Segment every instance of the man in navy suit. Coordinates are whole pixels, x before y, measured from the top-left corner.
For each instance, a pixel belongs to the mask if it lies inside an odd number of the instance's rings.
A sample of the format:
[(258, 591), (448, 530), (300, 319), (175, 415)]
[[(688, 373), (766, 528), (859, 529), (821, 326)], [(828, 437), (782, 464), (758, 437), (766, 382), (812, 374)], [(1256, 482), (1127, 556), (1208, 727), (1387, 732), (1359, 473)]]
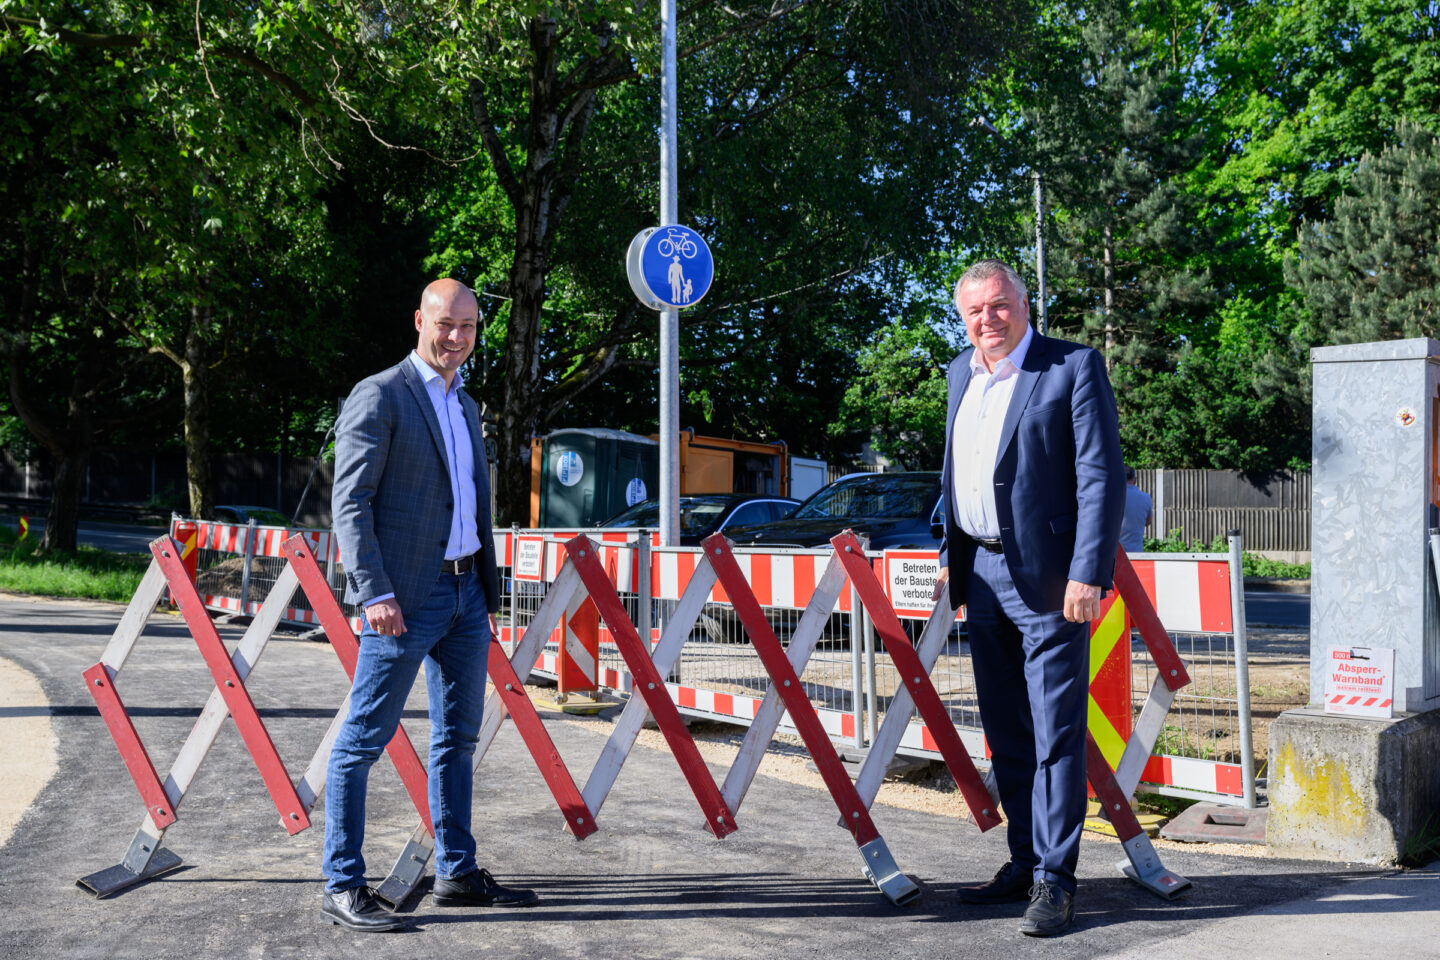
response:
[(1089, 621), (1098, 616), (1103, 592), (1112, 586), (1125, 485), (1115, 405), (1103, 360), (1095, 350), (1031, 331), (1026, 288), (1012, 267), (987, 259), (970, 267), (956, 285), (955, 300), (971, 345), (952, 362), (948, 374), (947, 442), (943, 472), (945, 535), (940, 548), (941, 577), (955, 606), (964, 604), (981, 718), (992, 755), (992, 768), (1008, 827), (1009, 860), (990, 882), (961, 888), (958, 899), (968, 903), (1029, 902), (1020, 931), (1033, 937), (1062, 934), (1072, 923), (1076, 862), (1085, 809)]
[(401, 921), (381, 908), (367, 885), (362, 848), (368, 771), (394, 734), (418, 669), (424, 663), (431, 725), (428, 774), (429, 810), (436, 841), (435, 905), (523, 906), (537, 899), (532, 891), (503, 888), (476, 863), (471, 824), (473, 758), (484, 705), (487, 659), (500, 597), (491, 523), (488, 466), (475, 402), (462, 390), (461, 368), (474, 349), (479, 311), (474, 293), (456, 280), (439, 280), (425, 288), (415, 319), (417, 348), (397, 365), (357, 384), (344, 406), (337, 424), (332, 510), (347, 586), (346, 601), (363, 606), (363, 628), (347, 717), (336, 738), (327, 767), (323, 915), (332, 922), (359, 931), (393, 930)]

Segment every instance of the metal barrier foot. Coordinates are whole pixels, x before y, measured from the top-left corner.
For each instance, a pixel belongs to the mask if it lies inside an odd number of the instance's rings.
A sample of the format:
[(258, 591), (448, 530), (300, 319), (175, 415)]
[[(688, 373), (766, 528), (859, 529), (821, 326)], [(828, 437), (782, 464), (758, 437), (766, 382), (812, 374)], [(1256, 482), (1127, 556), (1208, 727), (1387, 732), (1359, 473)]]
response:
[(877, 838), (858, 847), (863, 859), (862, 872), (894, 906), (907, 906), (919, 898), (920, 889), (910, 878), (900, 871), (883, 838)]
[(1192, 887), (1191, 881), (1165, 868), (1148, 837), (1142, 833), (1123, 844), (1128, 856), (1126, 860), (1119, 861), (1116, 865), (1120, 872), (1151, 892), (1166, 899), (1172, 899)]
[(427, 838), (423, 843), (412, 839), (407, 842), (390, 873), (374, 892), (376, 898), (392, 911), (398, 910), (401, 906), (415, 891), (424, 878), (433, 847)]
[(167, 849), (160, 846), (157, 838), (143, 827), (134, 837), (123, 861), (119, 864), (77, 879), (77, 886), (91, 892), (97, 899), (101, 899), (157, 876), (176, 870), (183, 864), (183, 860)]

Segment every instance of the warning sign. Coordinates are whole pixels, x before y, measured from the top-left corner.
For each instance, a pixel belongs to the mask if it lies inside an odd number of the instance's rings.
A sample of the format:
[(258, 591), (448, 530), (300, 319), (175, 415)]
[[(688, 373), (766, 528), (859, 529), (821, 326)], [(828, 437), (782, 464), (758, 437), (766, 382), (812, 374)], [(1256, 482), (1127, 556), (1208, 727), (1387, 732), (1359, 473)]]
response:
[(1387, 719), (1393, 717), (1394, 648), (1331, 647), (1327, 652), (1324, 686), (1324, 709), (1326, 713)]
[(884, 551), (885, 579), (887, 593), (897, 616), (915, 618), (928, 618), (934, 606), (933, 595), (939, 572), (938, 554), (934, 551), (906, 550)]
[(544, 540), (542, 536), (520, 536), (516, 538), (513, 573), (513, 577), (518, 580), (537, 582), (543, 579)]

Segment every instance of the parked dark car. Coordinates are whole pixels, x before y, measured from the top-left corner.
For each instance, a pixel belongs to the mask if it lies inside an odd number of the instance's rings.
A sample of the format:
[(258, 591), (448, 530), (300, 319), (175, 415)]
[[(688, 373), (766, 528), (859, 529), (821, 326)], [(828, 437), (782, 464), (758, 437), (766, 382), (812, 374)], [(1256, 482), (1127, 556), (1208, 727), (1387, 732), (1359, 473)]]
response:
[(816, 492), (785, 519), (728, 528), (725, 534), (738, 546), (754, 546), (808, 548), (829, 546), (830, 538), (848, 528), (854, 531), (869, 549), (936, 549), (942, 536), (940, 505), (941, 479), (940, 472), (903, 472), (895, 473), (853, 474), (842, 478)]
[[(937, 549), (943, 532), (940, 509), (941, 476), (939, 472), (850, 474), (817, 491), (787, 519), (726, 529), (725, 534), (739, 547), (782, 548), (824, 548), (830, 546), (830, 538), (850, 528), (869, 549)], [(730, 607), (714, 605), (707, 607), (703, 624), (710, 638), (718, 642), (741, 642), (745, 636)], [(848, 643), (849, 617), (833, 614), (820, 645)], [(798, 614), (776, 611), (766, 614), (777, 634), (786, 637), (798, 623)], [(917, 636), (922, 621), (906, 620), (906, 628)]]
[(248, 505), (219, 505), (214, 507), (214, 519), (220, 523), (245, 525), (252, 519), (261, 526), (294, 527), (289, 517), (274, 508)]
[[(801, 502), (792, 498), (769, 495), (734, 494), (694, 494), (680, 496), (680, 546), (697, 546), (706, 537), (718, 531), (738, 525), (767, 523), (788, 516)], [(637, 504), (597, 525), (602, 527), (659, 528), (659, 503), (657, 499), (648, 499)]]

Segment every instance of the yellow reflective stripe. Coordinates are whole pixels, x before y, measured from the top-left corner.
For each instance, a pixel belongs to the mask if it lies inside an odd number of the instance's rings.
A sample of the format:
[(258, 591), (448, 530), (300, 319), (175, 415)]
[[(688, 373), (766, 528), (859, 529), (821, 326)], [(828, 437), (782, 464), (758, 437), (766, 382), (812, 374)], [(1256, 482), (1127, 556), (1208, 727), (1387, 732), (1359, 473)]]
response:
[(1125, 626), (1125, 606), (1123, 600), (1117, 596), (1107, 613), (1095, 628), (1090, 641), (1090, 659), (1089, 678), (1092, 682), (1116, 646), (1122, 636), (1126, 635)]
[(1092, 695), (1088, 700), (1088, 728), (1113, 771), (1117, 767), (1126, 747), (1126, 742), (1120, 735), (1111, 721), (1100, 708)]

